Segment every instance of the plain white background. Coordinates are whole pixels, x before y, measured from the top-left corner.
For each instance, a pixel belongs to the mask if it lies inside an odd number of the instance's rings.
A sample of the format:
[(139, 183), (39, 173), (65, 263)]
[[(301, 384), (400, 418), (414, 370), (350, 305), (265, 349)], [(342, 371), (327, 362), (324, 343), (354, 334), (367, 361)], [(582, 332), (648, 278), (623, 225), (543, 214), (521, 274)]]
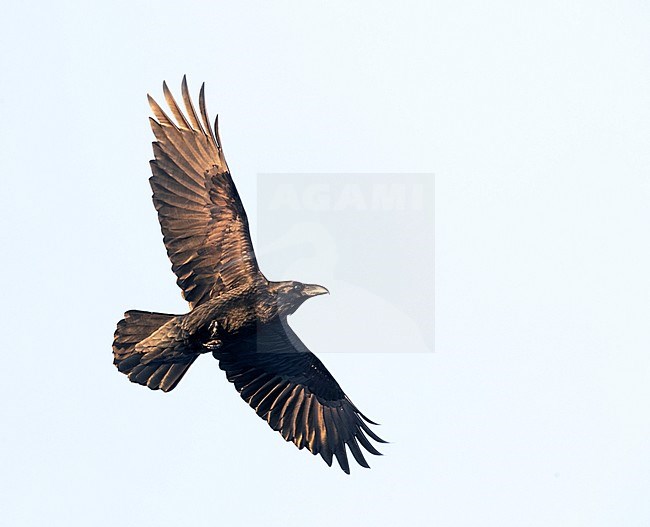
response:
[[(640, 526), (649, 524), (650, 456), (649, 213), (650, 185), (650, 8), (643, 2), (247, 2), (62, 2), (3, 3), (0, 19), (0, 140), (2, 280), (0, 418), (0, 519), (3, 525), (234, 525)], [(255, 231), (257, 174), (272, 172), (432, 172), (436, 174), (436, 353), (390, 345), (374, 353), (326, 353), (328, 328), (318, 324), (321, 314), (337, 309), (337, 295), (306, 304), (292, 320), (293, 327), (323, 359), (358, 406), (382, 424), (386, 455), (347, 476), (285, 443), (244, 404), (210, 357), (201, 358), (176, 390), (166, 395), (131, 384), (112, 367), (111, 342), (115, 324), (127, 308), (180, 312), (185, 309), (166, 258), (147, 183), (151, 138), (145, 92), (160, 97), (163, 78), (176, 89), (186, 72), (194, 89), (207, 80), (209, 109), (220, 114), (226, 154)], [(401, 334), (405, 328), (380, 318), (358, 325), (356, 332)], [(414, 263), (408, 273), (432, 273)]]

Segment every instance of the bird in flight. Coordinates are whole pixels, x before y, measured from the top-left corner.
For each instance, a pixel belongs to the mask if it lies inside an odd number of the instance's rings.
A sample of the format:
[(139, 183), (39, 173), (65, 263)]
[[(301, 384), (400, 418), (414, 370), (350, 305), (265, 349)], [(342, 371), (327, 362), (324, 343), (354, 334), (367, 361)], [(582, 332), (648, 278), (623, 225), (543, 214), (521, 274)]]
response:
[(368, 438), (384, 443), (367, 425), (375, 423), (364, 416), (350, 400), (324, 365), (300, 340), (287, 323), (287, 319), (305, 300), (328, 292), (325, 287), (293, 281), (268, 281), (259, 269), (251, 241), (247, 217), (224, 157), (216, 119), (212, 129), (206, 110), (203, 84), (199, 96), (199, 113), (191, 102), (185, 76), (181, 87), (185, 113), (181, 109), (164, 82), (163, 91), (171, 117), (149, 96), (149, 101), (154, 117), (149, 120), (154, 134), (151, 187), (165, 246), (184, 298), (190, 305), (189, 313), (177, 315), (135, 310), (127, 311), (115, 330), (113, 346), (114, 365), (133, 382), (164, 392), (174, 389), (197, 357), (204, 353), (212, 353), (241, 396), (269, 426), (298, 447), (320, 455), (330, 467), (334, 456), (344, 472), (350, 473), (346, 447), (361, 466), (369, 468), (360, 446), (372, 454), (381, 455)]

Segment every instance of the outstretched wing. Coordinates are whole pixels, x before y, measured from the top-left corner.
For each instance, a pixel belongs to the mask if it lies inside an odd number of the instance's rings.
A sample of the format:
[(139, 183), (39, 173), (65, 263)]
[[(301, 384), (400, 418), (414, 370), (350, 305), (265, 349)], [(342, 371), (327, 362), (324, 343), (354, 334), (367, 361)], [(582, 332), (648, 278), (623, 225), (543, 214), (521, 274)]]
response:
[(369, 468), (359, 444), (372, 454), (381, 455), (366, 437), (384, 443), (369, 427), (367, 423), (376, 424), (365, 417), (347, 397), (333, 377), (318, 358), (308, 350), (286, 323), (277, 321), (259, 328), (257, 332), (238, 338), (237, 342), (225, 345), (212, 352), (229, 381), (233, 383), (243, 399), (275, 430), (280, 432), (286, 441), (291, 441), (300, 449), (306, 447), (313, 455), (320, 454), (327, 464), (331, 466), (334, 455), (344, 471), (349, 474), (350, 470), (346, 452), (346, 445), (359, 465)]
[(166, 248), (183, 295), (193, 308), (214, 294), (254, 281), (260, 276), (250, 237), (247, 217), (225, 161), (218, 132), (218, 121), (211, 129), (205, 106), (203, 85), (199, 97), (200, 119), (192, 103), (184, 76), (182, 83), (182, 94), (187, 116), (182, 111), (163, 82), (164, 96), (175, 120), (167, 116), (156, 102), (149, 96), (149, 103), (156, 119), (149, 119), (157, 141), (153, 143), (155, 159), (150, 162), (153, 175), (150, 179), (154, 204), (157, 210)]

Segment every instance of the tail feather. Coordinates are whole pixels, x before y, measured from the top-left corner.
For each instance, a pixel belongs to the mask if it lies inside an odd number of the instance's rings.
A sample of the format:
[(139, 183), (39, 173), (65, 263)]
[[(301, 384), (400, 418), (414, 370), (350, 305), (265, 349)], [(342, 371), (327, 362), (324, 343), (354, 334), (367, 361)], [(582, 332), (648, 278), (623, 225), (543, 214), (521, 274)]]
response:
[(131, 310), (125, 313), (124, 318), (118, 323), (113, 342), (114, 363), (119, 371), (127, 375), (132, 382), (147, 386), (151, 389), (161, 389), (166, 392), (174, 388), (200, 353), (188, 344), (181, 326), (179, 316), (151, 312)]

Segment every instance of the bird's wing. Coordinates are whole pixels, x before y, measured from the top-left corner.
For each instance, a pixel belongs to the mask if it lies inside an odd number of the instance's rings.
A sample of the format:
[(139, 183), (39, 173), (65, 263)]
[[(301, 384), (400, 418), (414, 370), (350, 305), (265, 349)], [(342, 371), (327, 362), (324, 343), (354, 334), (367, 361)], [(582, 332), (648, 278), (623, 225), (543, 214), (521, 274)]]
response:
[(256, 331), (212, 352), (229, 379), (233, 383), (243, 399), (275, 430), (281, 433), (285, 440), (293, 442), (299, 449), (306, 447), (313, 455), (320, 454), (330, 467), (334, 455), (344, 471), (349, 474), (349, 465), (346, 452), (346, 444), (358, 464), (369, 468), (361, 450), (360, 445), (372, 454), (381, 455), (366, 437), (384, 443), (365, 423), (376, 424), (365, 417), (343, 392), (339, 385), (322, 363), (299, 339), (286, 323), (277, 321), (263, 326)]
[(169, 118), (150, 96), (149, 101), (155, 119), (150, 118), (151, 126), (157, 140), (153, 145), (155, 159), (150, 162), (153, 175), (150, 179), (154, 204), (157, 210), (166, 248), (184, 298), (194, 307), (214, 294), (257, 280), (260, 276), (250, 236), (247, 217), (224, 157), (218, 131), (218, 121), (211, 129), (205, 106), (203, 85), (199, 97), (200, 116), (193, 106), (184, 76), (182, 84), (182, 93), (186, 114), (179, 107), (164, 82), (164, 96), (174, 118)]

